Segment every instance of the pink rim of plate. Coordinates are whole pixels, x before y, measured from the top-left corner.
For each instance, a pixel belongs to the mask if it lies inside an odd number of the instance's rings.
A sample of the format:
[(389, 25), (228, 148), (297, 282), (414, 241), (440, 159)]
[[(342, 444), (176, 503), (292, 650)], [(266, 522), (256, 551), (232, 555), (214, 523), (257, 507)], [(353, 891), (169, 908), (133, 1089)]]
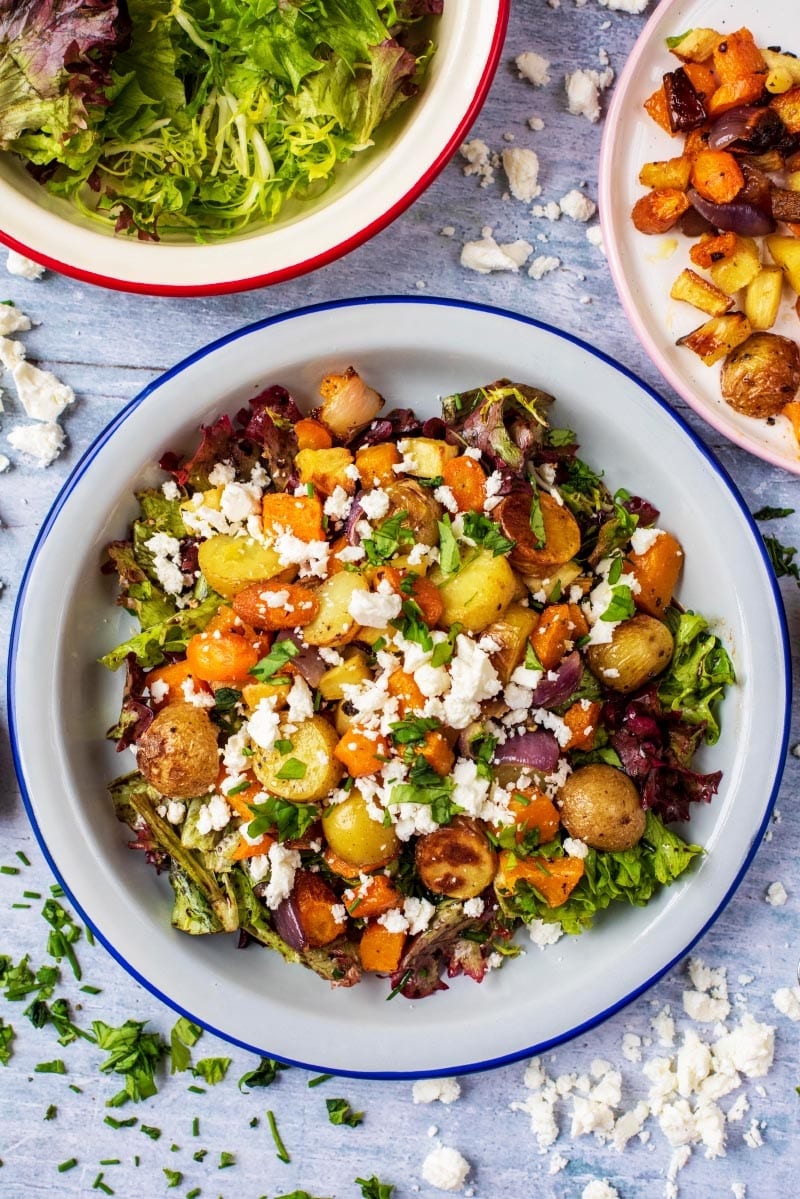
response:
[(191, 285), (151, 284), (118, 279), (79, 268), (38, 252), (0, 229), (0, 243), (58, 273), (96, 285), (124, 292), (162, 296), (194, 296), (227, 294), (279, 283), (298, 277), (333, 262), (364, 243), (391, 223), (425, 191), (449, 161), (480, 111), (494, 77), (503, 47), (510, 11), (511, 0), (499, 0), (497, 19), (486, 65), (470, 105), (441, 151), (417, 182), (387, 210), (357, 233), (310, 258), (280, 269), (245, 278), (216, 283)]
[(652, 336), (630, 291), (609, 217), (613, 202), (613, 165), (620, 143), (618, 125), (623, 109), (629, 102), (627, 94), (656, 28), (681, 0), (663, 0), (653, 13), (638, 38), (619, 77), (607, 115), (601, 144), (598, 187), (599, 211), (605, 248), (614, 284), (626, 315), (646, 353), (665, 379), (699, 416), (728, 440), (765, 461), (795, 474), (800, 474), (800, 457), (795, 461), (764, 444), (752, 439), (717, 415), (715, 411), (699, 401), (693, 390), (663, 356)]

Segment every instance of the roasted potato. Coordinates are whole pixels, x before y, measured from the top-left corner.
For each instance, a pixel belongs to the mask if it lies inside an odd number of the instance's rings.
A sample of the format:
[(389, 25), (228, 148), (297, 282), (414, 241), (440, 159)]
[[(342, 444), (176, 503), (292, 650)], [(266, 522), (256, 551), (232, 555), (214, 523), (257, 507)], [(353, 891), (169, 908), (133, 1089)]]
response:
[(483, 632), (491, 622), (500, 618), (512, 601), (516, 584), (514, 573), (504, 556), (493, 556), (490, 550), (480, 549), (471, 560), (467, 559), (456, 574), (445, 576), (438, 568), (429, 575), (438, 588), (444, 605), (438, 626), (447, 630), (458, 622), (467, 633)]
[(303, 637), (308, 645), (330, 647), (346, 644), (355, 637), (359, 627), (350, 612), (350, 602), (355, 592), (370, 590), (366, 581), (361, 575), (351, 571), (343, 571), (329, 576), (314, 593), (319, 606), (316, 618), (303, 629)]
[(200, 569), (212, 589), (228, 599), (252, 583), (265, 581), (277, 578), (295, 577), (296, 567), (288, 569), (282, 566), (277, 551), (250, 538), (239, 538), (226, 534), (219, 534), (199, 543), (198, 560)]
[(458, 448), (438, 439), (422, 437), (412, 437), (402, 441), (399, 447), (407, 464), (406, 469), (409, 475), (424, 478), (435, 478), (442, 475), (444, 464), (459, 454)]
[(712, 365), (731, 352), (751, 335), (752, 331), (748, 320), (744, 313), (736, 311), (717, 317), (713, 317), (703, 324), (677, 340), (676, 344), (691, 349), (707, 365)]
[(589, 645), (586, 652), (587, 662), (592, 673), (611, 689), (624, 694), (632, 692), (660, 674), (671, 660), (674, 645), (672, 634), (663, 622), (647, 614), (640, 613), (614, 627), (610, 643)]
[(614, 767), (601, 763), (596, 763), (578, 768), (568, 777), (559, 794), (561, 820), (571, 837), (581, 840), (594, 849), (609, 851), (619, 851), (632, 848), (640, 840), (645, 828), (645, 815), (637, 788), (628, 776)]
[(343, 689), (344, 685), (357, 685), (373, 678), (365, 653), (357, 649), (350, 649), (344, 659), (340, 664), (330, 667), (321, 677), (317, 688), (325, 701), (336, 701), (344, 699), (345, 693)]
[(723, 365), (721, 377), (722, 396), (731, 407), (747, 416), (762, 418), (776, 415), (786, 403), (794, 398), (800, 386), (800, 350), (793, 340), (773, 333), (761, 331), (753, 334), (729, 354)]
[(523, 492), (515, 492), (501, 500), (493, 514), (505, 535), (516, 543), (509, 555), (510, 565), (525, 576), (542, 576), (570, 561), (579, 552), (581, 541), (580, 529), (570, 510), (546, 492), (540, 492), (539, 501), (545, 536), (544, 544), (540, 545), (531, 525), (531, 498)]
[(200, 796), (215, 786), (219, 770), (219, 755), (216, 729), (205, 710), (183, 702), (169, 704), (157, 714), (149, 727), (136, 743), (138, 768), (149, 783), (165, 796), (181, 799)]
[(315, 489), (326, 495), (331, 495), (337, 486), (341, 486), (348, 494), (353, 494), (356, 482), (345, 473), (345, 469), (354, 461), (352, 453), (344, 447), (302, 450), (295, 456), (295, 464), (299, 472), (300, 482), (304, 484), (311, 483)]
[(322, 816), (323, 831), (329, 847), (336, 856), (359, 870), (374, 869), (392, 860), (399, 853), (400, 843), (394, 828), (372, 818), (363, 795), (355, 787), (346, 799), (339, 803), (328, 806)]
[(390, 509), (386, 519), (400, 511), (405, 511), (408, 515), (403, 523), (414, 531), (416, 542), (430, 546), (437, 545), (439, 537), (438, 522), (442, 515), (443, 508), (430, 492), (412, 479), (401, 479), (396, 482), (387, 484), (385, 490), (390, 499)]
[(477, 822), (469, 817), (457, 816), (449, 824), (417, 840), (415, 854), (417, 870), (425, 886), (434, 893), (458, 899), (468, 899), (480, 895), (493, 881), (497, 867), (497, 857), (488, 839)]
[(341, 765), (332, 755), (339, 738), (335, 729), (324, 717), (314, 716), (300, 724), (290, 738), (292, 748), (284, 753), (275, 748), (266, 751), (256, 746), (252, 760), (254, 772), (259, 780), (270, 793), (293, 802), (314, 802), (322, 799), (337, 785), (342, 773)]
[(746, 290), (744, 302), (744, 312), (750, 323), (752, 330), (763, 331), (770, 329), (776, 321), (780, 307), (783, 284), (783, 272), (779, 266), (763, 267), (757, 276), (751, 281)]
[(483, 632), (499, 644), (500, 649), (491, 656), (493, 665), (504, 685), (508, 683), (513, 672), (524, 660), (529, 638), (536, 626), (538, 617), (536, 612), (517, 603), (511, 603), (501, 618), (488, 625)]

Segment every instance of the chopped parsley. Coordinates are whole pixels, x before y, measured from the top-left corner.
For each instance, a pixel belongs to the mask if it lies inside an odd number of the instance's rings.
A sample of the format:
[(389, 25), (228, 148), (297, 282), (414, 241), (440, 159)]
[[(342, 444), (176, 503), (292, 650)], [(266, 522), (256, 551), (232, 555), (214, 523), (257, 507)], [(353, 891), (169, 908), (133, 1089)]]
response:
[(10, 1045), (15, 1035), (13, 1027), (5, 1022), (0, 1016), (0, 1063), (7, 1066), (12, 1053)]
[(145, 1031), (145, 1023), (128, 1019), (122, 1026), (115, 1028), (100, 1021), (94, 1021), (92, 1027), (99, 1047), (109, 1055), (99, 1068), (103, 1073), (113, 1072), (124, 1077), (124, 1088), (106, 1102), (106, 1106), (117, 1107), (131, 1100), (137, 1102), (150, 1097), (157, 1092), (154, 1076), (155, 1069), (168, 1048), (157, 1033)]
[(38, 1063), (34, 1068), (35, 1073), (40, 1073), (67, 1074), (65, 1063), (62, 1059), (55, 1059), (50, 1061)]
[(220, 1160), (218, 1165), (218, 1169), (224, 1169), (233, 1166), (236, 1160), (233, 1153), (226, 1151), (221, 1151), (220, 1156)]
[(177, 1187), (181, 1182), (183, 1177), (182, 1172), (164, 1167), (162, 1169), (167, 1181), (167, 1189), (171, 1189)]
[(264, 803), (251, 805), (255, 817), (247, 827), (247, 834), (252, 839), (256, 839), (269, 830), (276, 829), (279, 842), (301, 838), (305, 832), (319, 817), (319, 810), (316, 805), (295, 803), (273, 796), (268, 796)]
[(288, 638), (275, 644), (268, 654), (253, 666), (249, 673), (262, 682), (275, 681), (274, 677), (293, 658), (299, 653), (299, 647)]
[(764, 536), (763, 540), (772, 566), (777, 578), (791, 576), (800, 583), (800, 570), (794, 559), (797, 553), (797, 549), (785, 545), (773, 536)]
[(289, 1068), (287, 1064), (268, 1057), (262, 1057), (257, 1067), (241, 1076), (238, 1082), (238, 1088), (243, 1093), (247, 1093), (246, 1088), (265, 1087), (272, 1085), (275, 1081), (278, 1073)]
[(409, 514), (406, 510), (400, 510), (372, 531), (372, 536), (364, 539), (362, 543), (368, 562), (372, 565), (381, 565), (386, 563), (402, 549), (412, 547), (415, 541), (414, 531), (403, 523)]
[(47, 944), (47, 952), (59, 962), (66, 957), (76, 979), (82, 978), (81, 969), (71, 946), (81, 937), (82, 930), (69, 913), (53, 898), (45, 900), (42, 915), (51, 928)]
[(544, 546), (546, 541), (546, 533), (540, 499), (538, 490), (534, 485), (531, 501), (529, 523), (531, 529), (534, 535), (536, 548), (540, 548)]
[(432, 818), (439, 825), (447, 824), (462, 809), (452, 801), (452, 797), (455, 785), (452, 779), (439, 776), (422, 756), (417, 756), (410, 769), (405, 783), (397, 783), (392, 787), (389, 803), (392, 806), (409, 803), (430, 805)]
[(307, 772), (307, 763), (295, 758), (288, 758), (276, 773), (275, 778), (281, 780), (299, 780), (304, 778)]
[(209, 1057), (198, 1061), (192, 1070), (195, 1077), (202, 1077), (207, 1084), (215, 1085), (224, 1080), (232, 1060), (227, 1057)]
[(170, 1057), (171, 1073), (181, 1072), (186, 1070), (191, 1064), (190, 1047), (194, 1045), (202, 1034), (202, 1028), (184, 1017), (180, 1017), (172, 1029), (170, 1036)]
[(795, 508), (781, 508), (769, 506), (765, 506), (754, 512), (753, 519), (760, 522), (775, 519), (779, 519), (794, 514)]
[(343, 1098), (327, 1098), (326, 1103), (329, 1122), (334, 1125), (346, 1125), (354, 1128), (363, 1122), (364, 1113), (353, 1111), (348, 1101)]
[(314, 1088), (330, 1080), (334, 1076), (330, 1074), (321, 1074), (310, 1079), (307, 1084), (308, 1088)]
[(461, 566), (461, 558), (456, 538), (453, 532), (451, 519), (449, 514), (445, 514), (442, 520), (438, 521), (440, 558), (439, 566), (445, 575), (457, 573)]
[(499, 525), (480, 512), (468, 511), (463, 514), (463, 524), (464, 536), (491, 552), (496, 557), (510, 552), (515, 546), (516, 542), (504, 536)]
[(423, 612), (414, 599), (407, 599), (402, 603), (401, 616), (391, 621), (392, 626), (398, 629), (406, 640), (419, 644), (426, 652), (432, 650), (434, 645), (429, 626), (425, 621)]
[(390, 731), (392, 739), (397, 745), (416, 745), (424, 742), (428, 732), (436, 730), (440, 727), (440, 721), (434, 717), (409, 717), (390, 724)]
[(439, 642), (434, 645), (430, 663), (433, 668), (448, 664), (451, 660), (455, 649), (455, 642), (462, 628), (461, 623), (455, 622), (451, 627), (444, 641)]
[(370, 1179), (360, 1178), (356, 1178), (355, 1183), (361, 1187), (362, 1199), (391, 1199), (395, 1188), (393, 1184), (381, 1183), (375, 1174)]

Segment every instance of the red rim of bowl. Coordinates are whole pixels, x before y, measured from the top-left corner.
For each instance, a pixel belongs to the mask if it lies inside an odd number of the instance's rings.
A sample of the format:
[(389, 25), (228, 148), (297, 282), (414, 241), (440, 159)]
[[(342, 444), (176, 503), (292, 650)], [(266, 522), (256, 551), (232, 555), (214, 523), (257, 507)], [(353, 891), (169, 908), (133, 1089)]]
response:
[(509, 18), (511, 0), (499, 0), (497, 19), (489, 52), (483, 73), (469, 106), (450, 137), (430, 166), (414, 185), (387, 210), (357, 233), (313, 257), (277, 270), (227, 282), (191, 285), (151, 284), (114, 278), (69, 265), (27, 246), (0, 229), (0, 242), (49, 269), (84, 282), (124, 292), (161, 296), (195, 296), (227, 294), (261, 287), (293, 279), (337, 260), (365, 242), (391, 223), (429, 186), (451, 158), (482, 107), (498, 66)]
[(653, 13), (638, 38), (619, 77), (607, 115), (601, 143), (598, 178), (599, 190), (599, 211), (605, 248), (612, 277), (625, 313), (647, 355), (665, 379), (697, 415), (729, 441), (767, 462), (795, 474), (800, 474), (800, 458), (795, 461), (749, 438), (747, 434), (728, 424), (713, 409), (699, 402), (693, 390), (661, 354), (636, 305), (623, 269), (617, 244), (613, 236), (608, 215), (613, 204), (612, 167), (618, 144), (618, 122), (622, 109), (629, 101), (626, 94), (632, 78), (638, 72), (640, 61), (652, 38), (655, 27), (662, 22), (666, 14), (679, 0), (664, 0)]

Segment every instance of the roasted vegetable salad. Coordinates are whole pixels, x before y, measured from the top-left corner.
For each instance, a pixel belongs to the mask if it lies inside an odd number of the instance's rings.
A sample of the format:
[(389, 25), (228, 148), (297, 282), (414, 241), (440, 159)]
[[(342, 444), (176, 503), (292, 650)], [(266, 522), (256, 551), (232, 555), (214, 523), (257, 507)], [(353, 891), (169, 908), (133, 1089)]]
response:
[(638, 181), (649, 190), (635, 202), (631, 217), (636, 228), (644, 234), (665, 234), (674, 228), (692, 239), (690, 263), (674, 280), (670, 296), (704, 314), (702, 322), (679, 338), (677, 344), (694, 352), (709, 367), (722, 360), (720, 387), (722, 398), (738, 413), (758, 419), (785, 419), (800, 443), (800, 348), (797, 337), (781, 335), (772, 330), (789, 303), (800, 313), (800, 59), (775, 47), (761, 48), (746, 27), (726, 34), (707, 28), (693, 28), (666, 41), (675, 62), (643, 107), (656, 124), (677, 143), (673, 156), (643, 164)]
[(133, 846), (173, 884), (173, 927), (192, 934), (239, 932), (240, 944), (259, 943), (345, 987), (372, 973), (388, 977), (391, 992), (419, 998), (444, 987), (443, 975), (478, 979), (521, 951), (513, 936), (524, 925), (540, 945), (585, 929), (614, 901), (640, 905), (684, 873), (702, 851), (668, 827), (717, 792), (721, 775), (693, 769), (695, 750), (719, 737), (719, 706), (734, 673), (727, 651), (704, 617), (675, 603), (684, 551), (647, 500), (607, 486), (599, 472), (579, 456), (576, 434), (554, 422), (554, 397), (534, 387), (503, 380), (444, 398), (441, 417), (422, 422), (408, 408), (383, 413), (383, 398), (352, 368), (321, 381), (321, 406), (305, 417), (285, 388), (270, 387), (235, 415), (206, 426), (194, 456), (163, 455), (164, 485), (138, 493), (139, 514), (127, 539), (108, 546), (108, 568), (119, 576), (119, 603), (137, 617), (141, 628), (102, 660), (127, 672), (121, 714), (109, 737), (135, 753), (137, 767), (109, 786), (117, 814), (134, 832)]

